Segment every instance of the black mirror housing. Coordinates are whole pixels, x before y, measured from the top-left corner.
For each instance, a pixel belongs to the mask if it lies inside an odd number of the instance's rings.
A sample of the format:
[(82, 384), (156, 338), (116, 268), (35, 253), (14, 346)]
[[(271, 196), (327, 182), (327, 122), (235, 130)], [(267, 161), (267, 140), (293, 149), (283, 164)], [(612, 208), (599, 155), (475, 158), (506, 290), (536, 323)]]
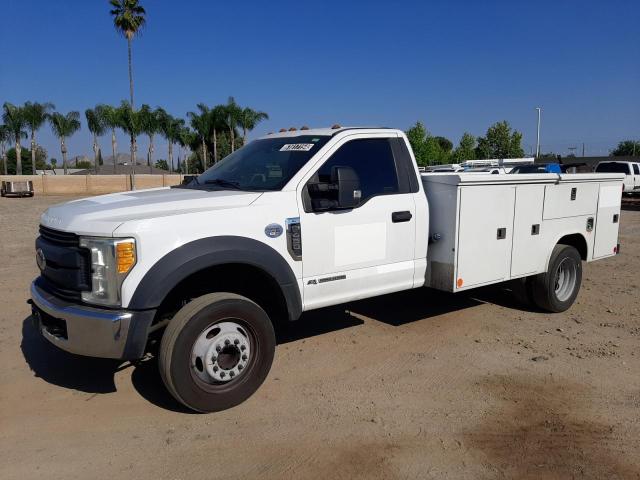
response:
[(337, 186), (338, 194), (338, 200), (339, 208), (355, 208), (360, 204), (361, 198), (360, 182), (359, 177), (353, 168), (345, 166), (335, 166), (332, 168), (331, 175), (332, 183)]

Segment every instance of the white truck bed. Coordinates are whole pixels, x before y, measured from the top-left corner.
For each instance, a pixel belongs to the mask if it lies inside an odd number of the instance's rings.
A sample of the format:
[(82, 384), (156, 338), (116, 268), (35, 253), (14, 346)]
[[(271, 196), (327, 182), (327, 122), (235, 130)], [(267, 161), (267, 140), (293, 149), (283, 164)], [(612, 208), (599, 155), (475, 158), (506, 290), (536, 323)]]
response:
[(430, 243), (427, 256), (426, 286), (448, 291), (459, 291), (545, 272), (553, 246), (562, 238), (569, 235), (565, 240), (578, 248), (584, 260), (589, 261), (613, 255), (617, 252), (617, 241), (623, 176), (619, 174), (536, 174), (506, 175), (448, 173), (421, 175), (429, 206)]

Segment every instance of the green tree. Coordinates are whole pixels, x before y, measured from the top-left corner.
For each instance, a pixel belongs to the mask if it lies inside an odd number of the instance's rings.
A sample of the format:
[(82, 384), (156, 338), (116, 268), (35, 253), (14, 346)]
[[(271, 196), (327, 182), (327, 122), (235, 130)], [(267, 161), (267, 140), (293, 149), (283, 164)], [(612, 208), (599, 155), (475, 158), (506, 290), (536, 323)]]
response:
[(193, 131), (188, 127), (185, 126), (180, 130), (178, 142), (185, 152), (182, 168), (181, 169), (179, 165), (179, 171), (186, 174), (190, 174), (189, 163), (190, 152), (195, 144), (196, 146), (199, 142), (199, 137), (197, 133)]
[(139, 113), (134, 110), (129, 102), (125, 101), (122, 101), (116, 112), (118, 121), (118, 125), (130, 138), (130, 162), (132, 166), (132, 179), (133, 183), (132, 188), (135, 188), (135, 169), (137, 162), (137, 136), (142, 133), (142, 128)]
[[(20, 152), (22, 168), (22, 174), (27, 175), (34, 174), (33, 166), (30, 161), (31, 157), (31, 150), (22, 148)], [(6, 152), (7, 164), (7, 174), (11, 175), (16, 174), (17, 164), (16, 148), (11, 148)], [(47, 168), (46, 161), (47, 153), (45, 149), (38, 145), (35, 152), (36, 164), (36, 169), (35, 173), (37, 174), (37, 169), (43, 170)]]
[(238, 124), (241, 117), (242, 109), (235, 101), (234, 97), (230, 96), (226, 105), (224, 106), (226, 115), (226, 122), (229, 133), (230, 139), (231, 152), (235, 152), (235, 140), (236, 134), (235, 130)]
[(185, 123), (183, 119), (175, 118), (169, 114), (162, 108), (158, 108), (158, 118), (160, 131), (168, 143), (168, 159), (169, 171), (173, 172), (173, 148), (174, 144), (179, 142), (180, 133)]
[(160, 118), (162, 113), (157, 110), (152, 110), (148, 105), (144, 104), (138, 112), (137, 111), (140, 123), (141, 132), (147, 135), (149, 139), (149, 142), (147, 156), (147, 165), (151, 167), (154, 148), (154, 138), (156, 133), (160, 132)]
[(155, 167), (159, 169), (165, 170), (169, 170), (169, 166), (168, 165), (167, 160), (162, 159), (158, 159), (155, 163)]
[(78, 111), (72, 111), (64, 115), (58, 112), (53, 113), (48, 115), (48, 119), (54, 134), (60, 140), (63, 163), (64, 173), (66, 176), (68, 170), (67, 159), (67, 148), (65, 143), (66, 139), (72, 135), (81, 128), (80, 115)]
[(418, 165), (422, 166), (447, 163), (450, 158), (452, 144), (449, 140), (443, 137), (435, 137), (430, 134), (422, 122), (418, 121), (413, 127), (406, 131), (406, 134), (416, 158)]
[(26, 125), (30, 131), (31, 137), (31, 155), (32, 171), (36, 171), (36, 131), (40, 129), (45, 122), (47, 118), (48, 113), (56, 107), (51, 103), (47, 102), (43, 103), (33, 102), (27, 102), (23, 105), (22, 109)]
[(103, 135), (106, 131), (107, 128), (104, 117), (98, 107), (94, 109), (89, 109), (85, 110), (85, 115), (87, 122), (87, 126), (93, 137), (93, 146), (94, 156), (95, 172), (98, 173), (99, 159), (98, 157), (100, 149), (98, 142), (98, 137)]
[(472, 160), (476, 158), (475, 152), (476, 146), (476, 140), (474, 136), (467, 132), (465, 132), (461, 138), (458, 147), (454, 151), (452, 155), (452, 159), (457, 163), (463, 162), (467, 160)]
[(7, 160), (7, 156), (6, 152), (9, 145), (12, 139), (12, 134), (10, 130), (7, 126), (2, 124), (0, 127), (0, 148), (3, 166), (4, 175), (8, 175)]
[(18, 175), (22, 174), (22, 157), (21, 152), (22, 148), (20, 139), (27, 138), (27, 134), (25, 130), (26, 126), (26, 121), (23, 112), (21, 108), (10, 103), (6, 102), (3, 105), (3, 111), (2, 118), (5, 125), (10, 131), (15, 142), (15, 148), (17, 155), (16, 174)]
[(507, 121), (503, 121), (496, 123), (487, 129), (486, 136), (478, 138), (478, 145), (476, 149), (477, 158), (484, 159), (495, 158), (493, 159), (519, 158), (524, 157), (524, 151), (521, 146), (522, 134), (516, 131), (512, 131), (511, 127)]
[(110, 105), (100, 104), (95, 107), (95, 112), (101, 119), (105, 127), (111, 131), (111, 141), (112, 149), (113, 167), (114, 175), (117, 171), (117, 151), (116, 128), (120, 128), (120, 122), (118, 109)]
[(208, 164), (207, 157), (207, 147), (206, 142), (210, 137), (210, 133), (212, 129), (211, 121), (212, 119), (209, 107), (202, 103), (198, 103), (197, 107), (200, 113), (188, 112), (187, 115), (190, 119), (191, 126), (200, 139), (202, 152), (202, 164), (203, 170), (206, 170)]
[(243, 146), (246, 142), (247, 132), (252, 130), (256, 127), (258, 123), (269, 118), (268, 114), (264, 112), (254, 110), (250, 108), (246, 107), (241, 110), (239, 115), (238, 122), (239, 126), (243, 129)]
[(415, 125), (405, 132), (415, 156), (418, 165), (423, 166), (427, 165), (428, 161), (426, 157), (426, 140), (428, 133), (423, 123), (418, 120)]
[(640, 141), (632, 140), (625, 140), (620, 142), (617, 146), (611, 153), (611, 155), (616, 156), (640, 156)]
[(51, 167), (54, 171), (56, 169), (57, 165), (57, 159), (55, 158), (51, 158), (50, 161)]
[(128, 50), (128, 65), (131, 109), (134, 109), (134, 92), (132, 66), (132, 41), (135, 36), (139, 34), (146, 23), (146, 10), (140, 5), (138, 0), (110, 0), (110, 4), (113, 8), (110, 10), (116, 30), (126, 38)]
[(210, 123), (212, 130), (213, 150), (214, 164), (221, 158), (219, 154), (218, 147), (218, 134), (226, 128), (226, 107), (223, 105), (217, 105), (210, 110)]

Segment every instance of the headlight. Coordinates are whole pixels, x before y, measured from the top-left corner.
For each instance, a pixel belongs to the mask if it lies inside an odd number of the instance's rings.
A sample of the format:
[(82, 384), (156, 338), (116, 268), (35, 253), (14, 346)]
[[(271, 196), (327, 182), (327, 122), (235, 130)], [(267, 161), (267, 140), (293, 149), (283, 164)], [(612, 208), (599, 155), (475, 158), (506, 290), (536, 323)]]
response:
[(82, 292), (81, 297), (84, 302), (112, 306), (121, 306), (121, 288), (123, 281), (136, 263), (136, 255), (135, 240), (131, 238), (118, 239), (112, 238), (80, 237), (80, 246), (89, 249), (91, 253), (91, 280), (92, 290)]

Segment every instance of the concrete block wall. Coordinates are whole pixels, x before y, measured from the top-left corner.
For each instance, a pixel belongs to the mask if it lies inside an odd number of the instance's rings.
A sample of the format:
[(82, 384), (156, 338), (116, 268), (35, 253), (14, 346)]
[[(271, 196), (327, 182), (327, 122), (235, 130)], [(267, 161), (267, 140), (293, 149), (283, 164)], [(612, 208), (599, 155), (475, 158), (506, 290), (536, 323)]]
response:
[[(97, 195), (131, 190), (131, 175), (11, 175), (5, 176), (0, 174), (0, 181), (32, 181), (35, 195), (62, 195), (66, 194), (73, 195)], [(183, 176), (179, 174), (156, 175), (148, 174), (136, 174), (135, 179), (136, 190), (177, 185), (181, 183)]]

